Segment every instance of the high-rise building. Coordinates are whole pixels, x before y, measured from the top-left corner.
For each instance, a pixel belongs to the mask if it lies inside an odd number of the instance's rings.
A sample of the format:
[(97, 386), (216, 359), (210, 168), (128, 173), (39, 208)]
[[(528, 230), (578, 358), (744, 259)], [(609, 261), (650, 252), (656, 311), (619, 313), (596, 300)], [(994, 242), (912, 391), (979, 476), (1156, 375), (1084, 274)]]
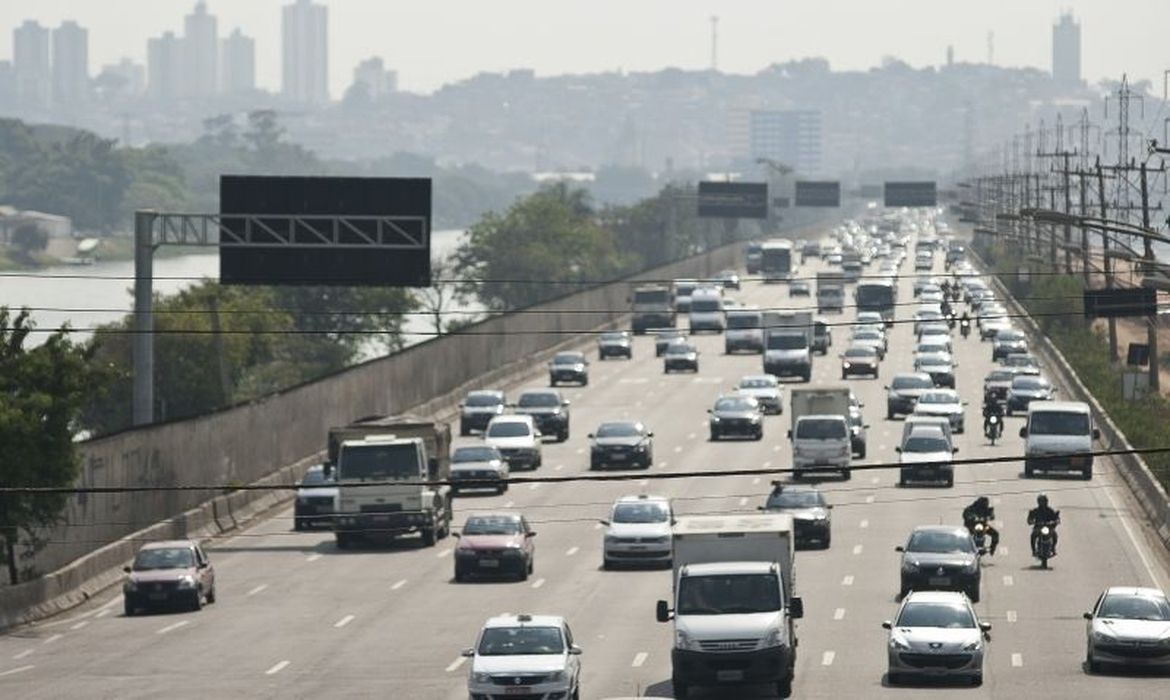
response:
[(50, 31), (31, 20), (25, 22), (14, 31), (14, 56), (13, 67), (17, 100), (22, 107), (43, 109), (49, 106), (52, 94), (52, 80), (50, 50)]
[(819, 111), (799, 110), (754, 110), (750, 113), (749, 128), (749, 148), (751, 158), (768, 158), (787, 165), (803, 175), (813, 175), (818, 173), (821, 167), (822, 147), (821, 115)]
[(90, 88), (89, 77), (88, 31), (72, 21), (66, 21), (52, 32), (52, 72), (53, 100), (55, 104), (63, 106), (77, 105), (87, 100)]
[(149, 95), (156, 100), (172, 100), (184, 95), (184, 55), (182, 41), (172, 32), (167, 32), (160, 37), (148, 40), (148, 61), (147, 66)]
[(1052, 74), (1055, 84), (1065, 88), (1074, 88), (1082, 85), (1081, 32), (1081, 26), (1070, 13), (1063, 13), (1053, 27), (1052, 36)]
[(367, 96), (372, 100), (377, 100), (397, 91), (398, 76), (396, 71), (385, 69), (383, 59), (374, 57), (361, 62), (354, 70), (353, 81), (354, 86), (362, 85)]
[(192, 97), (206, 97), (218, 93), (219, 69), (218, 62), (219, 48), (217, 18), (208, 12), (206, 2), (199, 0), (192, 13), (185, 17), (183, 43), (183, 63), (184, 95)]
[(16, 85), (14, 69), (11, 61), (0, 61), (0, 107), (10, 108), (16, 106)]
[(321, 104), (329, 101), (328, 78), (328, 21), (327, 8), (308, 0), (298, 0), (293, 4), (283, 7), (282, 91), (286, 98), (302, 103)]
[(146, 90), (146, 71), (144, 66), (134, 62), (128, 58), (123, 58), (116, 64), (111, 64), (103, 66), (95, 82), (103, 96), (111, 98), (131, 98), (139, 96)]
[(229, 94), (238, 94), (254, 91), (256, 86), (255, 71), (255, 43), (253, 39), (243, 34), (239, 29), (235, 29), (229, 36), (222, 41), (221, 52), (221, 79), (220, 84), (223, 92)]

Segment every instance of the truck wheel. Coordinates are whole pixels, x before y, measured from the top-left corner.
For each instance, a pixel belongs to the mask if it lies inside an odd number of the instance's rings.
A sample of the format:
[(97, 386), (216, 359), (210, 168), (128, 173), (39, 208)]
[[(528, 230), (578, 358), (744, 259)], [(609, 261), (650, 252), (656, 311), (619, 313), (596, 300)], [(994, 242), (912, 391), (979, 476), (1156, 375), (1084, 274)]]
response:
[(349, 548), (351, 541), (349, 534), (338, 532), (335, 536), (335, 540), (337, 548), (343, 550)]
[(672, 693), (675, 699), (683, 699), (688, 697), (689, 691), (689, 686), (684, 682), (676, 679), (672, 679)]
[(972, 603), (978, 603), (980, 600), (980, 589), (977, 584), (975, 587), (967, 590), (967, 595)]
[(865, 459), (867, 454), (866, 445), (863, 444), (859, 453), (858, 458), (861, 459)]
[(1092, 480), (1092, 471), (1091, 467), (1083, 470), (1082, 473), (1082, 480)]
[(784, 698), (789, 698), (792, 694), (792, 678), (790, 674), (789, 677), (777, 682), (776, 690), (779, 697)]
[(1026, 478), (1034, 478), (1035, 470), (1031, 463), (1025, 461), (1024, 474)]
[(954, 478), (953, 474), (947, 477), (945, 481), (946, 486), (949, 488), (954, 486)]
[(567, 427), (559, 433), (558, 438), (559, 442), (564, 442), (568, 440), (570, 436), (569, 430)]
[(425, 528), (420, 531), (420, 534), (423, 546), (428, 547), (433, 547), (436, 543), (436, 533), (434, 528)]
[(124, 617), (132, 617), (135, 613), (135, 608), (129, 599), (124, 599)]
[(844, 480), (851, 480), (852, 473), (851, 475), (852, 470), (850, 468), (846, 468), (842, 471)]
[(461, 422), (460, 425), (460, 436), (466, 436), (470, 435), (470, 430), (467, 425)]
[(466, 575), (458, 565), (455, 568), (454, 577), (455, 583), (462, 583), (466, 581)]

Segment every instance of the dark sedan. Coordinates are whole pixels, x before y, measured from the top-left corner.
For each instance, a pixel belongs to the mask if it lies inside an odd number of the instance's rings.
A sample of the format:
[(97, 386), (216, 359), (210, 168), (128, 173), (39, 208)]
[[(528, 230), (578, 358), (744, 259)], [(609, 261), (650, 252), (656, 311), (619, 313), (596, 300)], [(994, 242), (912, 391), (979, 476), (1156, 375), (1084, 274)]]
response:
[(611, 465), (649, 468), (653, 461), (653, 432), (647, 430), (643, 424), (629, 421), (602, 423), (596, 431), (588, 436), (591, 442), (590, 469), (597, 469)]
[(763, 433), (762, 409), (758, 401), (753, 397), (742, 395), (731, 395), (718, 398), (712, 410), (707, 411), (710, 415), (709, 421), (710, 437), (712, 442), (731, 435), (750, 437), (756, 440), (762, 439)]
[(207, 556), (199, 544), (189, 539), (148, 543), (139, 550), (132, 565), (124, 567), (127, 577), (123, 584), (124, 614), (132, 617), (139, 609), (179, 605), (195, 610), (201, 609), (204, 603), (214, 603), (216, 599), (215, 572)]
[(1044, 377), (1035, 375), (1017, 374), (1013, 379), (1007, 394), (1006, 411), (1008, 415), (1018, 412), (1026, 413), (1029, 405), (1032, 401), (1049, 401), (1054, 399), (1057, 391)]
[(699, 352), (695, 346), (685, 342), (675, 342), (668, 347), (664, 355), (664, 373), (684, 370), (698, 373), (699, 369)]
[(871, 346), (865, 345), (851, 347), (841, 354), (841, 379), (857, 375), (867, 375), (877, 379), (879, 375), (880, 358), (877, 349)]
[(917, 400), (921, 394), (935, 388), (933, 380), (929, 374), (921, 373), (902, 373), (895, 376), (892, 383), (885, 387), (887, 391), (887, 418), (892, 419), (899, 414), (906, 415), (913, 413)]
[(655, 339), (655, 349), (656, 357), (660, 357), (664, 355), (669, 345), (677, 341), (686, 341), (686, 335), (684, 331), (673, 329), (664, 329), (656, 332)]
[(1017, 353), (1027, 353), (1028, 348), (1026, 335), (1022, 332), (1018, 330), (1009, 328), (999, 330), (994, 337), (992, 349), (992, 361), (999, 361), (1010, 354)]
[(539, 431), (546, 436), (554, 436), (558, 442), (565, 442), (570, 437), (570, 402), (562, 397), (559, 391), (554, 389), (531, 389), (521, 393), (514, 407), (516, 413), (520, 414), (531, 415)]
[(569, 382), (584, 385), (588, 385), (588, 361), (582, 352), (562, 352), (556, 354), (549, 364), (550, 385), (555, 386), (560, 383)]
[(599, 358), (603, 360), (612, 357), (623, 357), (627, 359), (632, 359), (632, 347), (631, 338), (629, 332), (623, 331), (614, 331), (610, 332), (602, 333), (598, 340), (598, 346)]
[(902, 553), (900, 596), (904, 597), (912, 590), (957, 590), (965, 592), (972, 602), (979, 602), (981, 577), (980, 560), (981, 553), (975, 545), (972, 535), (963, 526), (919, 526), (913, 530), (906, 545), (895, 548)]
[(795, 535), (795, 543), (801, 547), (816, 542), (821, 548), (828, 549), (831, 543), (831, 505), (827, 504), (823, 495), (814, 485), (774, 483), (774, 487), (765, 504), (760, 510), (771, 513), (783, 513), (793, 516)]
[(308, 469), (298, 488), (294, 508), (294, 530), (300, 530), (317, 526), (331, 526), (338, 489), (331, 473), (327, 473), (324, 465), (315, 465)]

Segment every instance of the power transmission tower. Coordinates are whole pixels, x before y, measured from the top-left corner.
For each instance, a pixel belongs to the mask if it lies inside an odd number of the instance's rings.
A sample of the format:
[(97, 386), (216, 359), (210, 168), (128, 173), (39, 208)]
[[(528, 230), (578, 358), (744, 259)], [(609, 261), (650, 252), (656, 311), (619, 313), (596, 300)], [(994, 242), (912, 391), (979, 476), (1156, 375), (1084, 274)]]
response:
[(719, 17), (714, 15), (709, 18), (711, 27), (710, 40), (710, 68), (712, 72), (718, 71), (718, 27)]

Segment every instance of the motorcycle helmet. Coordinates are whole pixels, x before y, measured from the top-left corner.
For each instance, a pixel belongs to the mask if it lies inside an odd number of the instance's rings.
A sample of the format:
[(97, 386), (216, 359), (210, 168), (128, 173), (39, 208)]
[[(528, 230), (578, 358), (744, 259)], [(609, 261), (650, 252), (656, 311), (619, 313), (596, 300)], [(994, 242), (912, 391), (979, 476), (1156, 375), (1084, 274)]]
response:
[(1048, 499), (1047, 495), (1042, 493), (1037, 496), (1037, 507), (1048, 507)]

